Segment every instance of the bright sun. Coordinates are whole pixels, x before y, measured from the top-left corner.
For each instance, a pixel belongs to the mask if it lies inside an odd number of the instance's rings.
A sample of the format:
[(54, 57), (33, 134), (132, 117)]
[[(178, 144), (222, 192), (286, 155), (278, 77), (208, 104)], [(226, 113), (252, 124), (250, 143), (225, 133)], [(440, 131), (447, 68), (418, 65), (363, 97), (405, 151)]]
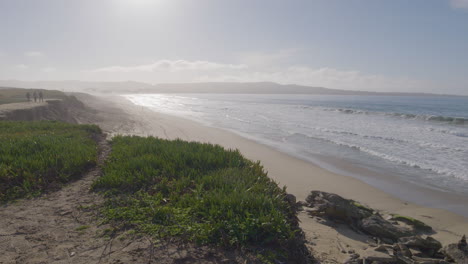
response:
[(152, 6), (154, 6), (159, 4), (164, 1), (162, 0), (118, 0), (117, 2), (122, 5), (130, 8), (134, 7), (137, 8), (141, 8), (139, 7), (146, 8)]
[(169, 3), (169, 0), (113, 0), (114, 6), (119, 14), (135, 15), (154, 14), (154, 12), (162, 10), (164, 4)]

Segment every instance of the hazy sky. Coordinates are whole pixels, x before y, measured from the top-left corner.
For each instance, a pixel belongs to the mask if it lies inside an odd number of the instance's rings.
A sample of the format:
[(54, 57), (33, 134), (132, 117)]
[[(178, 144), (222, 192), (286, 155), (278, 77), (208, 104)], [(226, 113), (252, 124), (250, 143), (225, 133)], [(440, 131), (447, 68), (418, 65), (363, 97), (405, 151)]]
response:
[(210, 81), (268, 81), (347, 89), (381, 91), (405, 91), (468, 94), (468, 0), (0, 0), (0, 79), (37, 80), (61, 80), (76, 79), (90, 81), (117, 81), (132, 80), (152, 83)]

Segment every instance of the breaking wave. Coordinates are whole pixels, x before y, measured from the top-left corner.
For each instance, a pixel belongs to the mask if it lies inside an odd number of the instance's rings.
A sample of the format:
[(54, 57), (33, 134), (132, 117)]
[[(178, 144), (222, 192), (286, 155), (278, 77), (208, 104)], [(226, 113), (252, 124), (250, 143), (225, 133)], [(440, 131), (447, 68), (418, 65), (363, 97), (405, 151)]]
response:
[(457, 125), (468, 125), (468, 118), (463, 117), (441, 116), (436, 115), (418, 114), (405, 113), (391, 112), (378, 112), (361, 110), (342, 108), (325, 108), (322, 110), (326, 111), (337, 112), (347, 114), (371, 115), (382, 115), (402, 118), (407, 119), (411, 119), (428, 121), (439, 122), (444, 122)]
[[(294, 133), (284, 139), (289, 140), (297, 140), (298, 142), (302, 142), (310, 140), (319, 140), (334, 144), (338, 146), (345, 147), (353, 150), (362, 152), (372, 156), (386, 160), (390, 162), (396, 163), (414, 168), (421, 169), (433, 172), (440, 175), (456, 178), (468, 182), (468, 174), (462, 172), (458, 172), (447, 168), (442, 168), (435, 166), (429, 164), (431, 163), (421, 162), (423, 160), (411, 160), (402, 158), (397, 155), (394, 155), (390, 153), (385, 153), (363, 146), (346, 142), (340, 140), (332, 139), (326, 137), (305, 135), (301, 133)], [(427, 143), (418, 143), (421, 147), (442, 148), (447, 148), (445, 146)], [(455, 151), (465, 151), (462, 149), (458, 149)], [(388, 138), (384, 140), (395, 140)]]

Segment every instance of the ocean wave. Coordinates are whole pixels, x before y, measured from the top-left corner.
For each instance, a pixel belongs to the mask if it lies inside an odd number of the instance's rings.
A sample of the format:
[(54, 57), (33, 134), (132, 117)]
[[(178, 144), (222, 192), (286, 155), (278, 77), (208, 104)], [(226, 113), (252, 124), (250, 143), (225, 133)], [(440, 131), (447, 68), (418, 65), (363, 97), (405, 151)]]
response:
[[(355, 133), (343, 130), (326, 128), (320, 127), (316, 127), (306, 126), (302, 124), (298, 124), (297, 127), (308, 129), (310, 129), (321, 132), (337, 135), (349, 136), (366, 139), (367, 140), (384, 141), (388, 142), (392, 144), (396, 143), (404, 145), (412, 145), (424, 149), (430, 148), (433, 149), (445, 151), (452, 151), (461, 152), (465, 151), (468, 152), (468, 148), (455, 147), (451, 147), (444, 144), (427, 142), (422, 140), (417, 140), (419, 141), (401, 139), (393, 137), (378, 136), (374, 135), (362, 134)], [(460, 136), (467, 136), (462, 133), (449, 130), (443, 130), (439, 129), (437, 132)], [(315, 136), (300, 134), (311, 138)], [(290, 131), (290, 135), (295, 133)], [(430, 131), (434, 131), (433, 127)]]
[(450, 134), (460, 137), (468, 137), (468, 134), (459, 132), (453, 132)]
[[(401, 158), (393, 155), (384, 153), (362, 146), (355, 144), (344, 142), (340, 140), (332, 139), (327, 138), (319, 136), (311, 136), (300, 133), (293, 133), (285, 140), (297, 138), (301, 140), (319, 140), (337, 145), (341, 147), (345, 147), (351, 149), (365, 153), (372, 156), (377, 157), (390, 162), (407, 166), (414, 168), (433, 172), (439, 175), (446, 177), (455, 178), (463, 181), (468, 183), (468, 174), (463, 172), (450, 170), (446, 168), (439, 168), (428, 164), (423, 162), (406, 159)], [(441, 147), (443, 146), (432, 145), (428, 145), (425, 146), (434, 147)]]
[(446, 122), (463, 125), (466, 124), (468, 124), (468, 119), (460, 117), (455, 117), (437, 116), (424, 116), (424, 118), (428, 121), (433, 121)]
[(253, 122), (250, 120), (244, 119), (237, 117), (229, 115), (225, 115), (226, 118), (237, 121), (243, 123), (250, 124)]
[(461, 132), (456, 130), (452, 130), (442, 129), (434, 128), (430, 127), (432, 128), (427, 128), (428, 130), (432, 132), (432, 131), (440, 133), (445, 134), (453, 135), (459, 137), (468, 137), (468, 133)]
[(342, 108), (323, 108), (324, 111), (336, 112), (341, 113), (347, 114), (368, 115), (374, 114), (375, 115), (382, 115), (402, 118), (407, 119), (411, 119), (427, 121), (448, 123), (456, 125), (468, 125), (468, 118), (447, 116), (430, 115), (420, 114), (422, 115), (408, 113), (388, 112), (381, 112), (361, 110), (356, 109)]

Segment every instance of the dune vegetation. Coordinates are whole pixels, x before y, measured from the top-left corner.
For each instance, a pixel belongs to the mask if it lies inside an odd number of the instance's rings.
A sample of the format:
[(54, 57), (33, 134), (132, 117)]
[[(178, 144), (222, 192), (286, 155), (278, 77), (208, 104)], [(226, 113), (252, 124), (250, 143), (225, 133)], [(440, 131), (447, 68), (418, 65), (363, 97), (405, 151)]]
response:
[(179, 140), (170, 141), (151, 137), (147, 138), (132, 136), (119, 136), (112, 139), (112, 152), (104, 168), (104, 175), (95, 181), (93, 188), (105, 192), (107, 199), (103, 212), (107, 223), (111, 223), (117, 230), (130, 230), (137, 233), (149, 234), (158, 239), (169, 237), (176, 237), (183, 241), (199, 244), (211, 244), (227, 248), (235, 248), (249, 251), (265, 259), (292, 259), (301, 246), (298, 238), (301, 234), (297, 226), (297, 218), (293, 208), (286, 198), (286, 192), (268, 177), (260, 164), (246, 159), (236, 150), (226, 150), (220, 146)]
[(101, 133), (100, 127), (93, 125), (76, 125), (52, 121), (26, 122), (0, 121), (0, 202), (27, 196), (33, 196), (72, 180), (76, 177), (82, 175), (85, 169), (96, 164), (97, 156), (97, 147), (93, 135)]

